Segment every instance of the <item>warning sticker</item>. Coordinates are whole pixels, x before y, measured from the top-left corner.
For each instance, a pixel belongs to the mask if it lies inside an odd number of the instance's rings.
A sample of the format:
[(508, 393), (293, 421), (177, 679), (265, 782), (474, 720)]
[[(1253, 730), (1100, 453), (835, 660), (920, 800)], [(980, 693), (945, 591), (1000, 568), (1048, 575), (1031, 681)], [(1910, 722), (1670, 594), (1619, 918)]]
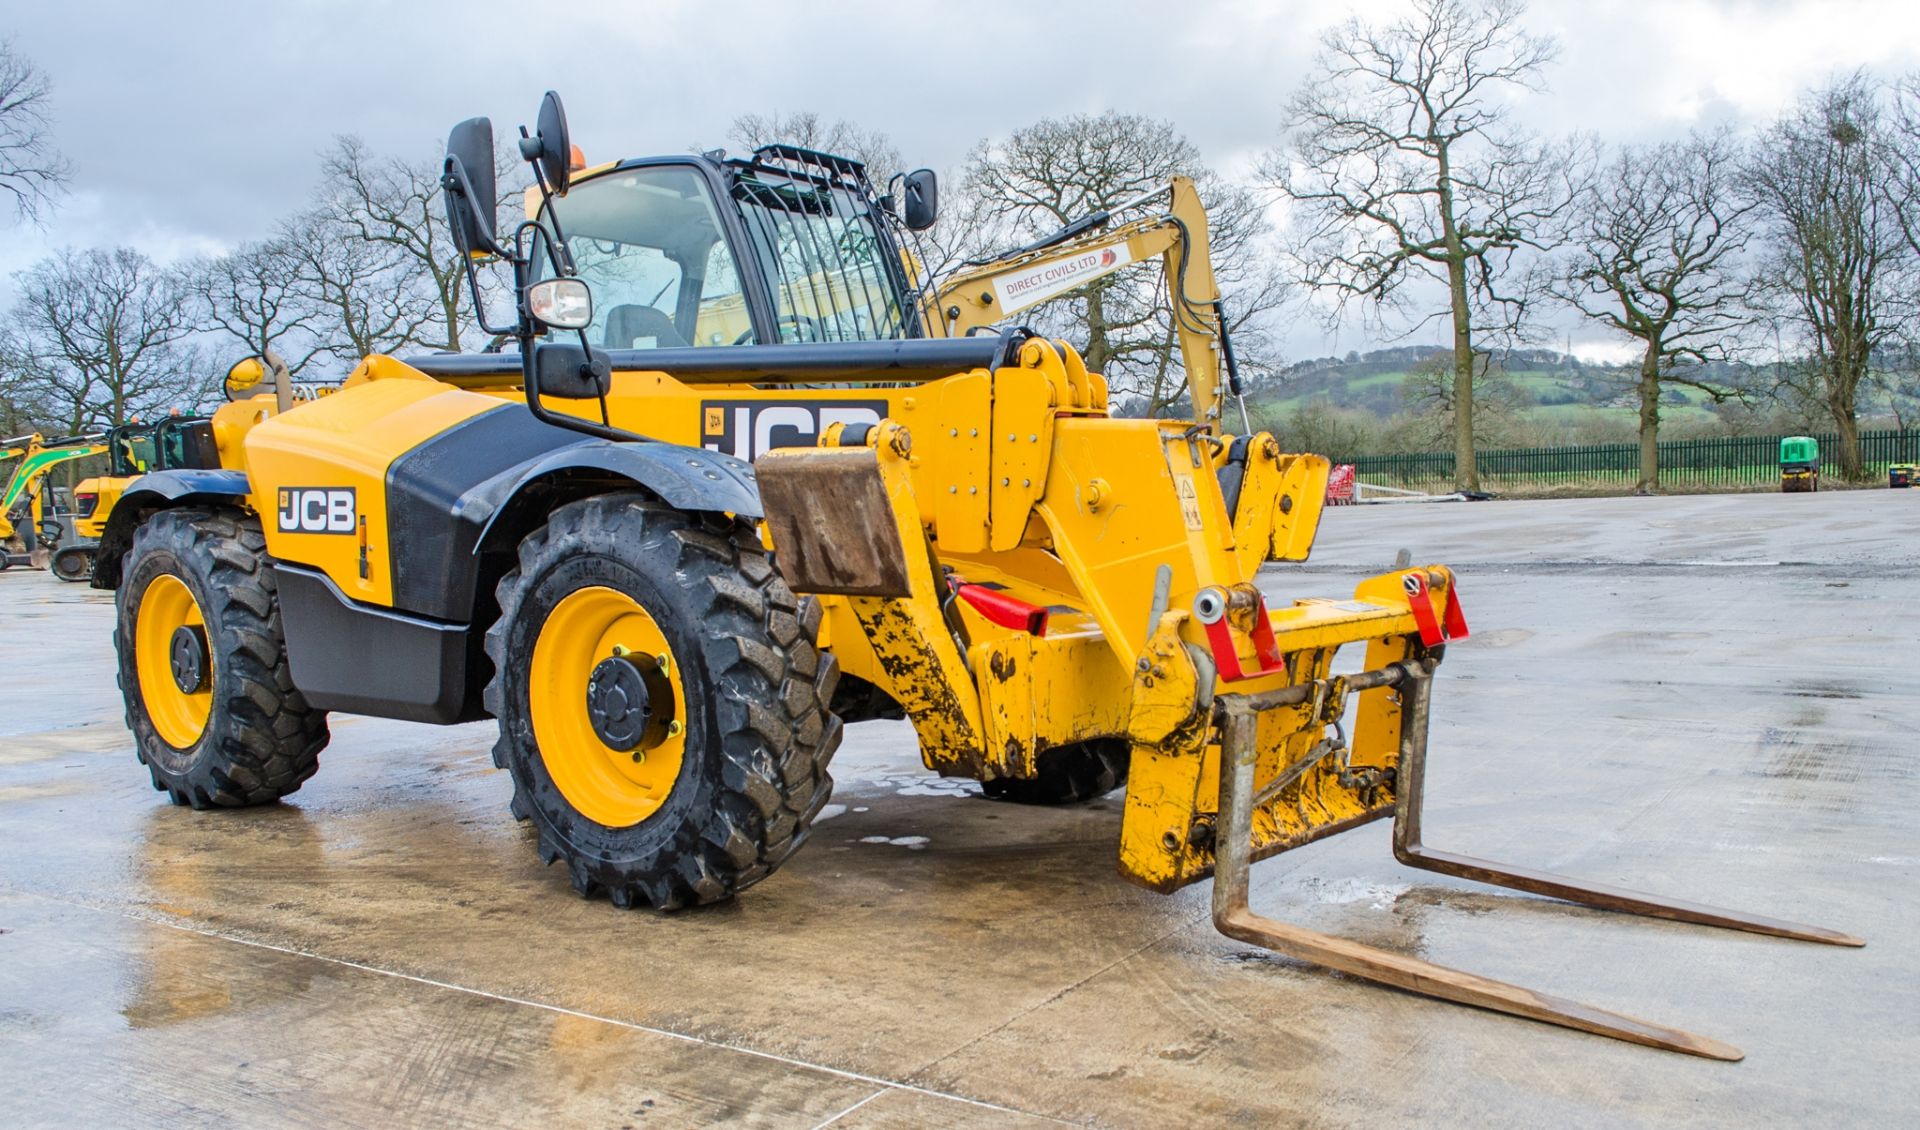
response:
[(1123, 244), (1092, 251), (1065, 260), (1040, 264), (1029, 268), (1011, 271), (992, 278), (992, 285), (1003, 315), (1009, 315), (1090, 282), (1132, 262), (1128, 246)]
[(1185, 524), (1189, 531), (1199, 531), (1203, 529), (1202, 515), (1195, 486), (1191, 475), (1175, 469), (1174, 478)]

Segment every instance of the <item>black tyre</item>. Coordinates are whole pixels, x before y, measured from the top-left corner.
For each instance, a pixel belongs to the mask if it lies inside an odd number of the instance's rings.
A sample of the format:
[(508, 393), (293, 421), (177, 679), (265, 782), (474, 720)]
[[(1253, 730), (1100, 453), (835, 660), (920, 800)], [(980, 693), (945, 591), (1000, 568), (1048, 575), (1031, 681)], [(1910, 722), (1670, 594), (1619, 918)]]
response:
[(1054, 805), (1083, 802), (1106, 795), (1126, 782), (1131, 749), (1126, 741), (1118, 739), (1097, 739), (1060, 747), (1042, 753), (1036, 777), (1029, 779), (1000, 779), (982, 782), (983, 792), (990, 798), (1023, 804)]
[(232, 510), (180, 509), (158, 512), (136, 531), (117, 594), (116, 644), (120, 682), (139, 760), (148, 766), (155, 787), (177, 803), (199, 809), (262, 804), (294, 792), (317, 770), (318, 754), (329, 741), (324, 712), (311, 708), (291, 683), (273, 573), (266, 560), (265, 540), (257, 520)]
[(485, 640), (495, 670), (485, 705), (500, 723), (494, 761), (514, 778), (513, 815), (534, 824), (543, 861), (565, 860), (574, 889), (587, 898), (603, 892), (618, 906), (677, 907), (719, 901), (767, 876), (799, 847), (832, 789), (826, 766), (841, 737), (841, 722), (829, 710), (839, 671), (833, 658), (816, 651), (819, 605), (797, 599), (775, 572), (751, 522), (677, 511), (636, 492), (595, 497), (563, 506), (520, 544), (517, 565), (498, 585), (499, 618)]
[(91, 579), (94, 559), (94, 548), (90, 546), (69, 546), (54, 552), (49, 563), (49, 571), (64, 582), (83, 582)]

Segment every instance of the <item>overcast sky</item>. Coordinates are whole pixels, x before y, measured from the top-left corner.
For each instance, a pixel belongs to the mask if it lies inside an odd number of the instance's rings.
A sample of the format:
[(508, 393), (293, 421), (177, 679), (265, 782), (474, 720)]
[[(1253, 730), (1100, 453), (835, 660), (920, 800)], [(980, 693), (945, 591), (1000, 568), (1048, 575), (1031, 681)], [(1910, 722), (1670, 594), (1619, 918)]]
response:
[[(0, 29), (53, 80), (56, 142), (74, 164), (73, 192), (42, 228), (0, 225), (0, 275), (19, 270), (56, 247), (130, 245), (165, 261), (253, 239), (303, 202), (318, 176), (318, 154), (335, 134), (356, 133), (379, 152), (435, 155), (453, 121), (484, 113), (503, 131), (532, 118), (542, 91), (558, 88), (589, 161), (725, 145), (728, 123), (740, 113), (809, 110), (888, 132), (909, 163), (954, 168), (974, 142), (1047, 116), (1114, 109), (1173, 120), (1223, 172), (1242, 172), (1278, 138), (1285, 99), (1309, 67), (1320, 29), (1349, 15), (1390, 16), (1403, 4), (1240, 0), (980, 1), (969, 5), (728, 0), (574, 0), (561, 4), (282, 0), (21, 3), (0, 16)], [(1696, 124), (1765, 122), (1810, 85), (1858, 65), (1893, 74), (1920, 68), (1920, 4), (1913, 0), (1536, 0), (1526, 22), (1562, 43), (1548, 91), (1517, 104), (1520, 120), (1545, 132), (1588, 130), (1613, 143), (1677, 136)], [(1332, 333), (1304, 319), (1286, 335), (1292, 358), (1368, 346), (1359, 326)]]

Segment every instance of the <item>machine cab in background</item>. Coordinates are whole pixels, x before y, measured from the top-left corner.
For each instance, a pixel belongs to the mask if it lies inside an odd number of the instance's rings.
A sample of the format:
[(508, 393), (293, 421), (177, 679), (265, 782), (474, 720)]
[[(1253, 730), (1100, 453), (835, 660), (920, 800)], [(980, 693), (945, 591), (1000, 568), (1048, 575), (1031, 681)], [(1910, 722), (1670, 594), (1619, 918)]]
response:
[(1808, 436), (1790, 436), (1782, 438), (1780, 445), (1781, 491), (1786, 492), (1813, 492), (1819, 489), (1820, 459), (1818, 439)]
[[(595, 346), (611, 350), (702, 347), (780, 343), (874, 341), (922, 335), (889, 201), (877, 197), (860, 162), (788, 146), (766, 146), (747, 159), (722, 159), (714, 155), (633, 160), (580, 173), (569, 185), (561, 211), (575, 275), (592, 287), (595, 311), (586, 335)], [(543, 255), (536, 270), (543, 277), (556, 273)]]

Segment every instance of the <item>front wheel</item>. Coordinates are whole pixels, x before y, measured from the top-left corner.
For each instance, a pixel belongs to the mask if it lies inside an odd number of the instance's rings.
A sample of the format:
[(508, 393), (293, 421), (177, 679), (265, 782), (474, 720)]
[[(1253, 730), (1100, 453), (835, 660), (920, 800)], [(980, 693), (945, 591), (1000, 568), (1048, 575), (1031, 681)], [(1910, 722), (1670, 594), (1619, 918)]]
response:
[(315, 772), (328, 736), (324, 712), (312, 708), (293, 685), (282, 635), (275, 582), (258, 520), (237, 512), (186, 509), (158, 512), (135, 532), (117, 596), (116, 650), (127, 719), (140, 761), (148, 766), (154, 786), (177, 803), (198, 809), (262, 804), (293, 792)]
[(798, 600), (777, 575), (750, 522), (675, 510), (634, 492), (568, 503), (520, 544), (517, 565), (498, 585), (499, 618), (485, 640), (495, 672), (485, 703), (500, 723), (494, 761), (513, 776), (512, 814), (534, 824), (543, 861), (565, 860), (574, 889), (586, 897), (603, 892), (617, 905), (669, 908), (722, 900), (771, 873), (799, 847), (832, 789), (826, 766), (841, 737), (840, 721), (829, 711), (838, 671), (834, 659), (815, 650), (819, 606)]

